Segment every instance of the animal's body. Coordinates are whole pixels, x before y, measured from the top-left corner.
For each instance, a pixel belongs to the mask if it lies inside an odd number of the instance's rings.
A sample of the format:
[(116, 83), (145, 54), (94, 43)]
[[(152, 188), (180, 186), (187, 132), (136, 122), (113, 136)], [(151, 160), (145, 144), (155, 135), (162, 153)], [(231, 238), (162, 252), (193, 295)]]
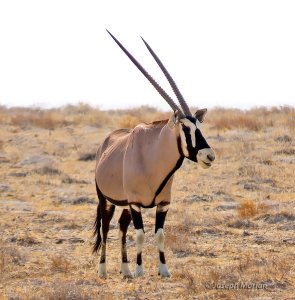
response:
[[(170, 179), (161, 190), (162, 184), (176, 166), (178, 161), (182, 157), (178, 149), (177, 141), (177, 137), (173, 131), (168, 127), (168, 120), (147, 124), (141, 124), (137, 126), (132, 130), (119, 130), (115, 131), (108, 136), (99, 148), (97, 153), (96, 180), (100, 190), (111, 201), (117, 205), (124, 205), (132, 203), (140, 203), (144, 207), (153, 207), (161, 202), (170, 200), (171, 195), (172, 173)], [(157, 158), (153, 155), (157, 152)]]
[(123, 206), (123, 211), (119, 220), (120, 228), (119, 234), (121, 245), (122, 261), (121, 270), (124, 276), (132, 276), (128, 266), (126, 243), (126, 233), (132, 218), (136, 232), (137, 260), (134, 275), (139, 276), (144, 275), (142, 260), (142, 247), (144, 239), (144, 228), (141, 213), (141, 208), (157, 207), (155, 230), (160, 259), (159, 272), (160, 276), (170, 276), (165, 260), (164, 249), (164, 223), (171, 199), (171, 191), (174, 173), (181, 165), (185, 157), (198, 163), (205, 168), (210, 167), (212, 162), (215, 158), (214, 152), (207, 143), (200, 130), (200, 126), (207, 109), (198, 110), (193, 117), (173, 80), (158, 58), (145, 41), (145, 43), (169, 81), (181, 104), (182, 111), (120, 43), (111, 35), (116, 42), (165, 99), (174, 111), (169, 120), (160, 121), (149, 124), (140, 124), (131, 130), (121, 129), (112, 132), (103, 142), (97, 152), (95, 177), (97, 193), (99, 198), (99, 204), (97, 210), (97, 216), (95, 224), (96, 241), (94, 251), (102, 250), (99, 268), (99, 276), (106, 276), (106, 244), (110, 221), (113, 215), (115, 206)]

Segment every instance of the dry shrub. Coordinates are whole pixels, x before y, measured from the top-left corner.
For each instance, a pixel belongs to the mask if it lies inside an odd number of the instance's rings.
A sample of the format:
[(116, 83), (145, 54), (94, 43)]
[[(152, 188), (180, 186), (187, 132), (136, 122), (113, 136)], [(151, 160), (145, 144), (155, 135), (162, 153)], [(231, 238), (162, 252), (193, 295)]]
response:
[(165, 232), (165, 245), (171, 249), (174, 254), (178, 257), (185, 257), (189, 255), (193, 252), (192, 249), (189, 244), (189, 238), (187, 234), (183, 231), (182, 230), (182, 226), (178, 231), (178, 226), (174, 226), (171, 230), (168, 226), (166, 231)]
[(92, 107), (88, 104), (82, 103), (80, 103), (76, 105), (68, 105), (62, 108), (61, 109), (62, 113), (67, 117), (65, 117), (69, 124), (80, 125), (85, 125), (97, 127), (105, 126), (110, 125), (112, 124), (112, 120), (110, 115), (109, 112), (103, 111), (102, 111), (98, 108), (94, 108)]
[(53, 256), (49, 259), (51, 259), (51, 269), (54, 271), (59, 272), (66, 273), (71, 269), (71, 265), (69, 260), (68, 260), (64, 257), (60, 255), (56, 255), (58, 256)]
[[(81, 103), (75, 106), (73, 105), (69, 105), (61, 108), (55, 109), (27, 108), (12, 108), (6, 110), (6, 118), (8, 117), (10, 121), (8, 122), (12, 125), (23, 128), (31, 127), (36, 127), (53, 130), (53, 129), (73, 124), (74, 125), (88, 125), (97, 127), (109, 125), (111, 124), (110, 113), (102, 111), (97, 108), (93, 108), (87, 104)], [(1, 110), (0, 110), (0, 116), (2, 119)]]
[(92, 109), (94, 110), (87, 112), (89, 113), (78, 114), (69, 119), (70, 123), (72, 123), (76, 125), (86, 125), (96, 127), (100, 127), (112, 125), (112, 122), (110, 117), (108, 113), (106, 112), (101, 111), (98, 109)]
[(141, 107), (131, 109), (110, 111), (110, 113), (117, 116), (116, 127), (121, 128), (133, 128), (137, 125), (141, 123), (149, 123), (155, 121), (166, 119), (171, 115), (171, 112), (162, 112), (153, 107), (147, 106), (139, 106)]
[(8, 271), (14, 268), (17, 266), (23, 265), (26, 261), (27, 259), (23, 251), (21, 252), (19, 251), (17, 247), (11, 246), (9, 246), (0, 241), (0, 273)]
[(244, 111), (236, 109), (223, 109), (219, 108), (212, 111), (210, 115), (209, 122), (217, 129), (236, 129), (240, 128), (247, 129), (253, 131), (257, 131), (261, 130), (262, 126), (260, 119)]
[(39, 168), (35, 170), (35, 174), (36, 173), (40, 175), (50, 175), (48, 176), (60, 175), (61, 173), (61, 171), (54, 167), (49, 165), (45, 166)]
[(263, 213), (269, 208), (264, 204), (258, 204), (256, 203), (252, 200), (245, 200), (241, 202), (237, 209), (239, 217), (246, 219), (249, 218), (256, 216), (258, 214)]
[(64, 126), (67, 124), (63, 116), (60, 112), (49, 111), (43, 110), (28, 109), (25, 112), (17, 114), (11, 117), (10, 122), (11, 125), (17, 126), (22, 128), (26, 128), (30, 126), (42, 128), (47, 129), (52, 129)]
[(123, 128), (133, 128), (137, 125), (143, 122), (137, 117), (129, 115), (124, 115), (126, 116), (121, 117), (118, 122), (118, 127)]
[(253, 131), (258, 131), (265, 128), (269, 127), (278, 126), (282, 126), (288, 128), (291, 132), (295, 127), (295, 109), (286, 105), (281, 107), (275, 107), (269, 108), (261, 107), (255, 108), (248, 110), (233, 109), (217, 108), (209, 111), (208, 116), (208, 122), (216, 128), (220, 130), (227, 129), (239, 129), (237, 128), (247, 129)]
[(96, 151), (94, 151), (90, 152), (83, 153), (79, 156), (78, 160), (81, 161), (91, 161), (95, 160), (96, 156)]
[(195, 294), (199, 291), (200, 284), (199, 279), (196, 273), (189, 270), (183, 266), (174, 271), (173, 274), (173, 278), (175, 278), (178, 280), (180, 280), (185, 283), (185, 286), (186, 292), (188, 295)]
[(35, 291), (26, 299), (31, 300), (43, 299), (52, 300), (88, 300), (97, 298), (97, 293), (94, 293), (87, 290), (90, 288), (85, 288), (74, 282), (57, 282), (45, 288), (43, 288), (38, 291)]
[(18, 246), (19, 245), (27, 247), (29, 247), (33, 245), (39, 244), (40, 243), (34, 235), (28, 231), (26, 231), (26, 232), (18, 234), (18, 236), (12, 238), (11, 241), (16, 242)]

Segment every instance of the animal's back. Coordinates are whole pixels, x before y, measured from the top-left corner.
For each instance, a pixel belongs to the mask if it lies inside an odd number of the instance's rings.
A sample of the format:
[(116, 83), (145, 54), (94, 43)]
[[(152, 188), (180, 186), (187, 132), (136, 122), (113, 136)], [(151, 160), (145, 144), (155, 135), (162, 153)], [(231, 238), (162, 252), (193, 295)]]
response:
[(124, 194), (122, 177), (123, 169), (123, 160), (130, 133), (130, 130), (126, 129), (120, 129), (112, 132), (103, 142), (100, 146), (97, 151), (96, 158), (96, 182), (100, 190), (105, 196), (115, 200), (126, 200), (126, 195)]

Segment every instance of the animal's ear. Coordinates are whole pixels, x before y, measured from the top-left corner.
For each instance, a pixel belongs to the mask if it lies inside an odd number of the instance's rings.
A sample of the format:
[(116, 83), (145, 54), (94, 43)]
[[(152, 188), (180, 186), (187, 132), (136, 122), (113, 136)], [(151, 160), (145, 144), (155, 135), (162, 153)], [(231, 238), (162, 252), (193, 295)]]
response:
[(197, 120), (198, 118), (198, 121), (202, 123), (204, 121), (204, 117), (207, 112), (207, 108), (203, 108), (205, 109), (200, 109), (196, 111), (194, 115)]
[(178, 122), (179, 124), (179, 120), (180, 118), (178, 110), (174, 111), (174, 112), (169, 119), (168, 124), (171, 129), (173, 129)]

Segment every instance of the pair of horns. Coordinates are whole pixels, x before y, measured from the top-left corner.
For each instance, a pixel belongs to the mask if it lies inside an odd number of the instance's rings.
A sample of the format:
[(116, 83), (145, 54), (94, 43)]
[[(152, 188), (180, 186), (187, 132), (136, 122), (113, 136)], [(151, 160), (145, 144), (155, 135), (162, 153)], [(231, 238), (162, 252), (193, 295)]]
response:
[(135, 65), (149, 81), (166, 101), (170, 106), (175, 113), (177, 110), (181, 117), (192, 116), (192, 115), (187, 104), (179, 90), (175, 82), (156, 54), (154, 52), (148, 44), (142, 37), (142, 39), (147, 48), (155, 60), (167, 79), (175, 94), (179, 102), (182, 109), (182, 111), (174, 101), (162, 88), (154, 79), (141, 65), (112, 34), (107, 30), (107, 31), (114, 40), (123, 51)]

